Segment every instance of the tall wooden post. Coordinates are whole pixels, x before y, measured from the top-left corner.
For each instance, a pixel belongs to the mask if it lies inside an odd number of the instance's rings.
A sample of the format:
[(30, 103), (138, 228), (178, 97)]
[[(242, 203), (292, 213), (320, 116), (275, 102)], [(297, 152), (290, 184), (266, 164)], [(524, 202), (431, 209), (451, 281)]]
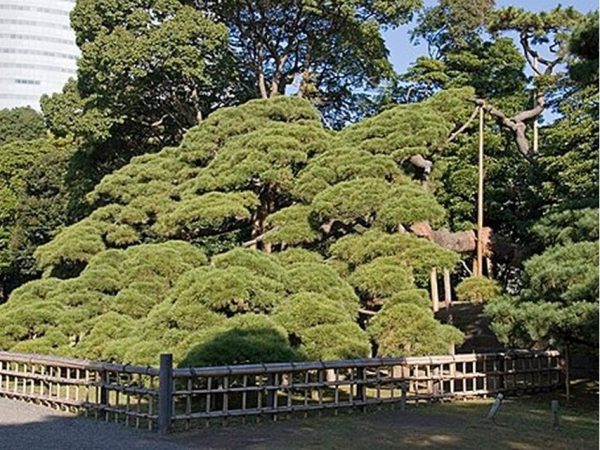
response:
[(450, 308), (452, 300), (451, 279), (450, 273), (449, 269), (445, 268), (443, 272), (444, 286), (444, 294), (445, 308), (448, 309)]
[(434, 266), (431, 270), (430, 277), (431, 291), (432, 307), (434, 313), (439, 311), (439, 297), (438, 288), (437, 271)]
[[(533, 153), (537, 155), (539, 148), (539, 125), (537, 117), (536, 117), (533, 124)], [(535, 55), (533, 61), (534, 68), (537, 72), (538, 66), (538, 59)], [(534, 91), (533, 105), (534, 109), (537, 106), (536, 101), (537, 93), (538, 92)]]
[(169, 433), (171, 426), (173, 411), (173, 363), (172, 354), (160, 354), (159, 381), (158, 412), (158, 427), (160, 435), (165, 435)]
[(567, 405), (570, 401), (571, 393), (571, 384), (570, 361), (570, 344), (567, 343), (565, 347), (564, 357), (565, 359), (565, 389), (566, 399)]
[(475, 275), (480, 276), (483, 274), (483, 217), (484, 175), (484, 139), (483, 135), (484, 115), (484, 111), (481, 106), (479, 109), (479, 169), (478, 192), (478, 219), (477, 242), (477, 266)]

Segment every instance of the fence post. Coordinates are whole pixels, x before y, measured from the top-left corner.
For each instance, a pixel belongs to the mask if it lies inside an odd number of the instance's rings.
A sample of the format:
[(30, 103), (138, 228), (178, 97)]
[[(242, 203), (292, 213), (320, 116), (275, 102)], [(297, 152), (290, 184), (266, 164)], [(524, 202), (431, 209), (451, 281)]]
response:
[(498, 383), (498, 392), (504, 392), (506, 388), (506, 382), (505, 384), (506, 376), (505, 378), (507, 365), (506, 362), (506, 355), (502, 353), (499, 356), (498, 360), (499, 364)]
[[(357, 400), (363, 404), (360, 407), (362, 412), (367, 412), (367, 407), (366, 402), (367, 398), (366, 371), (364, 367), (358, 367), (357, 370), (356, 384), (357, 388), (356, 395)], [(350, 389), (353, 389), (352, 385)]]
[(276, 421), (277, 419), (276, 408), (277, 410), (277, 390), (274, 389), (277, 383), (276, 373), (269, 373), (267, 377), (268, 383), (266, 395), (266, 400), (267, 408), (272, 411), (268, 415), (272, 420)]
[(172, 399), (173, 391), (173, 365), (172, 354), (160, 354), (159, 381), (158, 410), (158, 424), (159, 432), (162, 436), (168, 434), (170, 430), (173, 412), (173, 403)]
[(401, 385), (401, 396), (400, 407), (402, 411), (404, 411), (406, 407), (407, 395), (408, 389), (408, 385), (407, 381), (403, 381)]
[(104, 407), (108, 406), (108, 392), (106, 388), (106, 383), (107, 385), (109, 381), (108, 377), (108, 373), (106, 370), (102, 370), (100, 378), (101, 379), (100, 394), (100, 400), (99, 398), (100, 405), (104, 406)]
[(106, 386), (109, 382), (109, 372), (103, 368), (100, 372), (100, 379), (99, 398), (95, 400), (99, 402), (99, 407), (96, 411), (96, 419), (98, 416), (98, 411), (100, 412), (100, 416), (104, 415), (104, 420), (108, 421), (108, 414), (109, 401), (108, 390)]

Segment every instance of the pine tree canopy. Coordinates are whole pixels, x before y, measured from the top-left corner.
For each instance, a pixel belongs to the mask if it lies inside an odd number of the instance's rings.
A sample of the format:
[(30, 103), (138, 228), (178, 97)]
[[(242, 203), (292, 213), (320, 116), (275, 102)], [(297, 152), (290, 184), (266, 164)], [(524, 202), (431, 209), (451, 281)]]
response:
[[(172, 352), (178, 365), (210, 365), (448, 353), (466, 337), (451, 325), (455, 311), (432, 313), (441, 298), (478, 303), (464, 308), (482, 309), (488, 318), (475, 324), (456, 321), (474, 337), (473, 328), (491, 327), (502, 345), (534, 348), (598, 347), (598, 10), (584, 14), (563, 5), (546, 11), (496, 4), (495, 0), (334, 0), (76, 0), (70, 18), (80, 52), (76, 75), (57, 93), (40, 98), (41, 115), (28, 107), (0, 111), (0, 349), (155, 365), (161, 352)], [(410, 41), (428, 46), (401, 74), (395, 73), (390, 51), (395, 27), (411, 22)], [(483, 142), (483, 235), (477, 234), (480, 138)], [(484, 266), (469, 261), (483, 247)], [(480, 346), (470, 338), (461, 350)]]
[[(453, 268), (459, 255), (405, 232), (415, 222), (445, 223), (445, 212), (434, 193), (412, 179), (403, 162), (417, 151), (432, 157), (441, 153), (448, 134), (468, 115), (470, 89), (442, 93), (424, 103), (392, 109), (338, 133), (325, 130), (318, 113), (306, 100), (284, 97), (252, 101), (238, 107), (219, 110), (187, 134), (179, 148), (168, 147), (156, 154), (136, 157), (127, 166), (104, 178), (88, 197), (93, 211), (83, 220), (63, 229), (51, 242), (40, 247), (35, 255), (46, 276), (15, 290), (8, 303), (1, 306), (0, 347), (154, 364), (160, 350), (173, 350), (178, 361), (208, 364), (311, 358), (316, 359), (361, 357), (369, 355), (369, 335), (358, 326), (359, 307), (382, 311), (376, 315), (379, 339), (388, 339), (387, 319), (397, 317), (384, 312), (388, 301), (398, 307), (428, 311), (419, 287), (425, 287), (431, 267)], [(431, 327), (431, 344), (393, 346), (397, 354), (423, 354), (432, 349), (447, 351), (451, 343), (461, 340), (440, 325)], [(236, 356), (224, 348), (235, 343), (245, 350)], [(28, 318), (15, 325), (13, 317), (24, 314)]]

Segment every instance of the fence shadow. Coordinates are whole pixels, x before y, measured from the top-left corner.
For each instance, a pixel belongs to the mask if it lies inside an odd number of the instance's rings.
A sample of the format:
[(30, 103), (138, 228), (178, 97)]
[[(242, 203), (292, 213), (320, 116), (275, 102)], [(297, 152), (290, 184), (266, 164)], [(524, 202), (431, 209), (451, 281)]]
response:
[(112, 449), (180, 450), (186, 448), (162, 440), (154, 433), (137, 430), (128, 429), (119, 424), (111, 423), (75, 415), (60, 413), (44, 407), (30, 404), (15, 400), (0, 398), (0, 450), (31, 450), (42, 449), (47, 450)]

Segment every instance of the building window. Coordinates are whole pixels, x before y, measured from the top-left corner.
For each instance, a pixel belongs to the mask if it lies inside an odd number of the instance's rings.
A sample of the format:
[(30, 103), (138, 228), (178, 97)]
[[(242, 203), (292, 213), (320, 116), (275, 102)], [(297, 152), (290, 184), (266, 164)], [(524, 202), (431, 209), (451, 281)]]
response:
[(34, 85), (40, 85), (42, 81), (38, 80), (22, 79), (15, 79), (15, 83), (17, 84)]

